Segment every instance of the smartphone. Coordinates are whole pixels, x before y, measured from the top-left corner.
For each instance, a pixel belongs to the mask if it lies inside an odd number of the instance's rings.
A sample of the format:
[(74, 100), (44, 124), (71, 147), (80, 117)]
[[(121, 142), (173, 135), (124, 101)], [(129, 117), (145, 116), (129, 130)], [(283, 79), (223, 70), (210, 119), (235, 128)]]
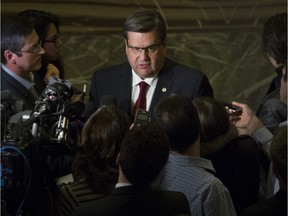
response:
[(234, 105), (230, 103), (225, 102), (221, 102), (226, 108), (227, 106), (229, 110), (232, 110), (232, 112), (238, 112), (242, 110), (242, 108), (238, 106)]
[(146, 123), (151, 121), (151, 112), (145, 110), (139, 109), (138, 109), (135, 116), (134, 123), (136, 125), (143, 123)]

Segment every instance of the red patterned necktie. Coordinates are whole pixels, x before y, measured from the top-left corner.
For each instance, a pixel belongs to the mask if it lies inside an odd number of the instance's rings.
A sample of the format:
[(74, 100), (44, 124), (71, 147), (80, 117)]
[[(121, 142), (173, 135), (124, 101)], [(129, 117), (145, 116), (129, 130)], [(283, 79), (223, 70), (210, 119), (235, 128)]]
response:
[(142, 81), (138, 84), (140, 88), (140, 92), (137, 100), (135, 104), (133, 112), (133, 115), (134, 117), (137, 111), (137, 109), (141, 109), (146, 110), (146, 89), (148, 85), (146, 82)]

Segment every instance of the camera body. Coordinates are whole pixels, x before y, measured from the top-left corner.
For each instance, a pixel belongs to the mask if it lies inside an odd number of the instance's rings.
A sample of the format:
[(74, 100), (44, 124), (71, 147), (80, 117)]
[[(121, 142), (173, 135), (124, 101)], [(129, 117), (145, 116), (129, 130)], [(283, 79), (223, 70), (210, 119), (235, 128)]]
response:
[[(2, 200), (5, 201), (5, 207), (9, 215), (16, 215), (18, 210), (23, 211), (25, 215), (30, 215), (34, 210), (31, 203), (45, 200), (47, 195), (46, 189), (54, 188), (55, 184), (54, 180), (68, 171), (71, 164), (72, 158), (78, 139), (78, 125), (75, 119), (82, 115), (82, 109), (84, 109), (84, 104), (77, 102), (71, 103), (71, 98), (74, 92), (69, 81), (52, 78), (42, 93), (42, 94), (35, 103), (33, 110), (22, 110), (13, 109), (13, 113), (5, 119), (1, 120), (2, 125), (5, 129), (1, 142), (1, 182)], [(6, 114), (10, 109), (15, 108), (15, 103), (10, 103), (8, 95), (7, 98), (8, 103), (1, 99), (1, 114)], [(25, 200), (27, 194), (31, 195), (28, 200)], [(58, 193), (52, 189), (48, 193)], [(18, 204), (25, 201), (24, 206)]]
[(230, 103), (225, 102), (221, 102), (224, 106), (225, 107), (226, 107), (234, 113), (235, 112), (239, 112), (243, 109), (241, 107), (234, 105)]
[(151, 112), (145, 110), (139, 109), (138, 109), (136, 113), (134, 121), (134, 125), (138, 125), (142, 123), (146, 123), (151, 121)]

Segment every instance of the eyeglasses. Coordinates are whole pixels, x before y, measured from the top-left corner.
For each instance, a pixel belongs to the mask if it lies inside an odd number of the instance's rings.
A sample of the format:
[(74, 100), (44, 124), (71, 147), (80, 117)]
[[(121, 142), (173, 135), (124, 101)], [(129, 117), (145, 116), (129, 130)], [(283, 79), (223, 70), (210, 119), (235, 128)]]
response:
[(135, 47), (128, 44), (128, 40), (127, 43), (127, 47), (131, 49), (131, 50), (134, 54), (138, 54), (142, 53), (143, 50), (149, 54), (153, 54), (158, 52), (156, 51), (158, 51), (160, 46), (161, 46), (163, 42), (161, 41), (160, 43), (152, 45), (145, 47), (141, 48), (143, 47)]
[(42, 50), (43, 49), (41, 45), (42, 43), (40, 40), (38, 43), (33, 46), (29, 49), (28, 50), (24, 50), (14, 51), (17, 52), (23, 52), (35, 54), (39, 54)]
[(61, 45), (62, 43), (61, 38), (60, 40), (60, 36), (58, 36), (54, 39), (46, 40), (43, 41), (43, 43), (54, 43), (54, 46), (57, 47)]

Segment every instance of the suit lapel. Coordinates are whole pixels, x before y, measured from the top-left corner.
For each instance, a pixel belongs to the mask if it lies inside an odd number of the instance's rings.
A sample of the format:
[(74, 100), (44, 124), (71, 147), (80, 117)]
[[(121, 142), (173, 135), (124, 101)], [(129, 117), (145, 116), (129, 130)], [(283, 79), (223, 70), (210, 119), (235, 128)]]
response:
[(130, 116), (131, 112), (131, 88), (132, 77), (131, 66), (130, 68), (129, 64), (126, 64), (123, 70), (119, 70), (121, 71), (119, 74), (117, 82), (116, 80), (115, 88), (117, 92), (115, 92), (115, 95), (118, 99), (118, 106), (122, 111), (126, 113)]
[(150, 110), (151, 112), (155, 111), (153, 110), (156, 105), (162, 98), (167, 96), (173, 93), (171, 90), (174, 83), (173, 79), (174, 75), (173, 67), (171, 67), (171, 63), (170, 60), (166, 59), (165, 62), (165, 64), (162, 70), (159, 72), (157, 84), (155, 89), (153, 97), (151, 103)]

